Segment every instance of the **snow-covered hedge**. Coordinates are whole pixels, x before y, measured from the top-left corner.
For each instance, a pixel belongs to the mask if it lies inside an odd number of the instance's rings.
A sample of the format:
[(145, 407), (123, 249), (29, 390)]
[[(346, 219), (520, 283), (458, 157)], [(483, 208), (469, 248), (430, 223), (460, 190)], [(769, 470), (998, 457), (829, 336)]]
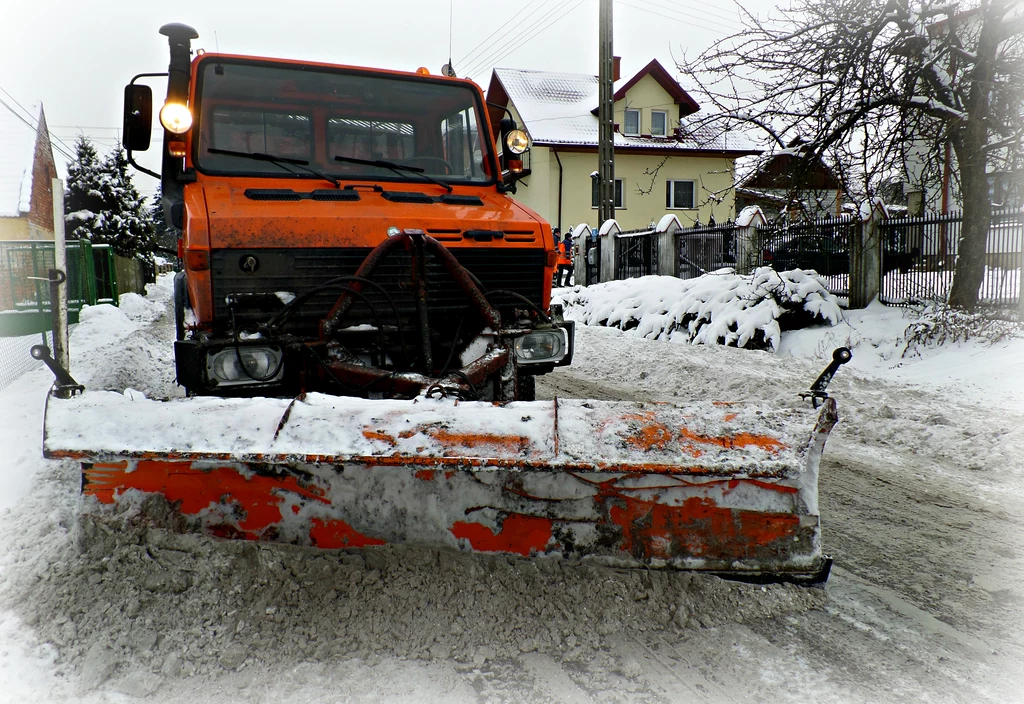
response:
[(741, 275), (725, 270), (686, 280), (662, 276), (649, 276), (557, 291), (552, 301), (564, 305), (566, 317), (584, 324), (617, 327), (648, 339), (684, 340), (696, 344), (719, 344), (756, 349), (777, 349), (782, 331), (802, 328), (817, 324), (835, 325), (842, 316), (837, 300), (814, 274), (798, 270), (779, 273), (768, 267), (761, 267), (751, 275)]

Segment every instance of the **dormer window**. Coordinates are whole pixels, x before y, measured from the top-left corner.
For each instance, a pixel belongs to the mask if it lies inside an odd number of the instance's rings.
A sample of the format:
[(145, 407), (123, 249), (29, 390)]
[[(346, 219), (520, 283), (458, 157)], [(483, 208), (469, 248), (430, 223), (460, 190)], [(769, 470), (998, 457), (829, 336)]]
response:
[(640, 132), (640, 111), (635, 109), (626, 109), (624, 117), (624, 127), (623, 134), (627, 136), (639, 136)]
[(651, 116), (651, 135), (655, 137), (665, 137), (667, 134), (667, 112), (663, 111), (652, 111)]

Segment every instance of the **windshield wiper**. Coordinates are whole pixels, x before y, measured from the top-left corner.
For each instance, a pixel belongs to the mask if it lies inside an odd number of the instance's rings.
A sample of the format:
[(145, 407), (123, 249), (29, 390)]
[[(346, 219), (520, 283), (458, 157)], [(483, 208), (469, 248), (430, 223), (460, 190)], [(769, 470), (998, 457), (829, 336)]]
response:
[(334, 157), (334, 161), (363, 165), (374, 166), (388, 169), (402, 175), (402, 171), (411, 173), (444, 188), (450, 193), (453, 191), (453, 187), (446, 183), (440, 180), (427, 175), (423, 168), (404, 165), (382, 160), (368, 160), (338, 155)]
[[(269, 162), (287, 169), (287, 165), (294, 165), (313, 175), (317, 176), (333, 184), (336, 188), (340, 188), (341, 184), (339, 180), (331, 176), (319, 171), (308, 167), (309, 161), (255, 152), (246, 152), (215, 148), (208, 148), (208, 153), (248, 158), (255, 160)], [(291, 174), (296, 172), (288, 170)]]

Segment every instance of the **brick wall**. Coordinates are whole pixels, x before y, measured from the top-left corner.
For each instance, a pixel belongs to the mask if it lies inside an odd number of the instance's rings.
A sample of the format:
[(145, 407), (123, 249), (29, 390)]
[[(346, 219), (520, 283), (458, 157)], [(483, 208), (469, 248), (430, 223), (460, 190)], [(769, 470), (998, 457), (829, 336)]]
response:
[(54, 235), (52, 179), (58, 177), (53, 157), (52, 148), (44, 115), (41, 109), (33, 162), (32, 191), (28, 216), (31, 239), (53, 239)]

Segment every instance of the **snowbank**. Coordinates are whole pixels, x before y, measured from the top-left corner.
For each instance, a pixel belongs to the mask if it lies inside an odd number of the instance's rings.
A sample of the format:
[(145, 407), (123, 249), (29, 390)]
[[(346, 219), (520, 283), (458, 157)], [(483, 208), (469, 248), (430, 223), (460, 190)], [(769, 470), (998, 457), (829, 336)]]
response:
[(763, 266), (750, 275), (739, 275), (727, 270), (687, 280), (661, 276), (650, 276), (611, 282), (559, 292), (556, 301), (564, 304), (567, 317), (589, 325), (601, 325), (632, 331), (645, 339), (683, 341), (695, 344), (720, 344), (758, 349), (778, 350), (782, 332), (815, 324), (834, 325), (843, 317), (838, 301), (815, 275), (799, 270), (780, 273)]

